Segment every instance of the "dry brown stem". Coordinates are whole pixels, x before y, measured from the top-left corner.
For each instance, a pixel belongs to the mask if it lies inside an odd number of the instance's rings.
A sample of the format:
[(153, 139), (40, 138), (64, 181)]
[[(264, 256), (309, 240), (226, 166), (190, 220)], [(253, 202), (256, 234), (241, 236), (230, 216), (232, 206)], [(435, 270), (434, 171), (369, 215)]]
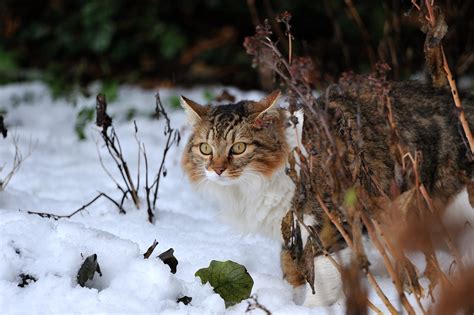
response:
[[(13, 177), (19, 170), (22, 164), (31, 154), (33, 150), (31, 139), (30, 141), (28, 149), (25, 155), (22, 152), (19, 146), (19, 138), (15, 135), (13, 135), (12, 140), (15, 151), (13, 159), (11, 168), (2, 179), (0, 176), (0, 192), (5, 190), (10, 181)], [(0, 173), (2, 172), (5, 166), (0, 165)], [(6, 137), (6, 130), (5, 135)]]
[(61, 215), (43, 212), (27, 211), (28, 214), (31, 214), (38, 215), (44, 218), (51, 218), (55, 220), (61, 219), (62, 218), (66, 218), (68, 219), (77, 214), (85, 210), (91, 205), (96, 202), (99, 198), (103, 197), (107, 199), (116, 205), (122, 215), (126, 213), (122, 206), (120, 205), (114, 200), (110, 197), (104, 193), (100, 193), (90, 201), (78, 209), (67, 215)]
[[(473, 136), (468, 123), (466, 119), (457, 87), (456, 83), (454, 79), (447, 60), (444, 50), (443, 46), (440, 41), (439, 45), (440, 49), (442, 66), (444, 70), (447, 80), (449, 84), (455, 105), (459, 111), (459, 119), (463, 128), (464, 132), (470, 148), (471, 154), (474, 154), (474, 141)], [(433, 7), (434, 1), (424, 0), (425, 6), (429, 14), (424, 16), (427, 22), (432, 31), (436, 26), (437, 21), (435, 13)], [(412, 4), (414, 5), (417, 10), (421, 12), (421, 7), (417, 4), (415, 0), (412, 0)]]
[[(339, 221), (330, 211), (324, 202), (319, 194), (317, 194), (316, 197), (319, 203), (323, 210), (330, 220), (336, 227), (338, 231), (343, 237), (347, 244), (351, 249), (354, 247), (353, 242), (342, 226)], [(392, 304), (382, 290), (378, 284), (375, 278), (367, 268), (366, 275), (368, 279), (370, 284), (374, 289), (379, 297), (385, 305), (391, 314), (399, 314), (399, 313)]]
[(447, 59), (445, 55), (443, 47), (442, 46), (443, 67), (450, 86), (454, 101), (455, 105), (459, 111), (459, 119), (463, 128), (466, 137), (472, 154), (474, 154), (474, 141), (473, 136), (468, 123), (465, 116), (458, 90), (457, 89), (456, 83), (451, 72)]
[(375, 231), (374, 224), (373, 226), (372, 222), (365, 213), (361, 210), (361, 217), (363, 222), (367, 229), (370, 238), (374, 245), (381, 254), (386, 268), (394, 284), (402, 304), (406, 310), (408, 314), (415, 314), (414, 310), (407, 299), (403, 291), (403, 284), (391, 262), (386, 251), (384, 245), (380, 241)]

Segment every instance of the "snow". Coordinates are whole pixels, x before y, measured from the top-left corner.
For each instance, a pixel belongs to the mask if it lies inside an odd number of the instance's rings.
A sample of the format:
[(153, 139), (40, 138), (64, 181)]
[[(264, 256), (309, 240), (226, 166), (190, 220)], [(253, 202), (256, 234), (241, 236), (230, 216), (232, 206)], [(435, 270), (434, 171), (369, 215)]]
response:
[[(90, 122), (85, 129), (87, 137), (86, 141), (79, 141), (74, 129), (77, 114), (82, 108), (95, 106), (95, 97), (77, 96), (72, 100), (52, 98), (47, 88), (39, 82), (0, 86), (0, 111), (7, 111), (5, 121), (9, 129), (9, 137), (0, 140), (0, 165), (4, 167), (0, 175), (2, 179), (11, 166), (14, 153), (13, 137), (18, 137), (20, 148), (25, 155), (32, 144), (31, 155), (23, 164), (6, 189), (0, 193), (0, 310), (2, 314), (22, 313), (35, 314), (58, 313), (162, 313), (170, 314), (244, 313), (247, 307), (246, 301), (226, 309), (223, 301), (208, 284), (204, 285), (193, 275), (197, 270), (208, 266), (211, 260), (232, 260), (246, 266), (254, 281), (252, 294), (256, 294), (259, 302), (275, 314), (341, 314), (345, 312), (343, 301), (329, 307), (308, 308), (294, 304), (290, 285), (283, 280), (279, 262), (280, 243), (258, 235), (243, 235), (216, 219), (217, 212), (213, 205), (197, 196), (188, 184), (179, 164), (182, 149), (189, 134), (189, 127), (181, 110), (168, 108), (173, 127), (180, 128), (183, 140), (179, 147), (172, 147), (166, 162), (167, 175), (161, 182), (155, 224), (148, 224), (144, 196), (140, 195), (142, 206), (138, 211), (130, 201), (125, 202), (126, 215), (119, 214), (115, 205), (103, 197), (73, 218), (55, 220), (27, 214), (26, 210), (62, 214), (69, 214), (94, 198), (101, 191), (118, 200), (121, 196), (114, 183), (106, 174), (99, 163), (98, 149), (102, 155), (106, 166), (116, 179), (120, 179), (115, 167), (101, 143), (97, 127)], [(138, 137), (146, 145), (150, 166), (150, 176), (154, 175), (159, 165), (165, 140), (162, 121), (149, 118), (155, 107), (154, 92), (129, 86), (122, 86), (116, 101), (109, 103), (109, 108), (127, 160), (134, 176), (137, 168), (137, 144), (135, 139), (133, 122), (125, 119), (127, 111), (133, 108), (137, 113)], [(97, 275), (83, 288), (76, 283), (76, 276), (84, 258), (96, 253), (103, 277)], [(168, 107), (170, 97), (183, 95), (205, 104), (204, 89), (219, 95), (221, 87), (201, 88), (188, 90), (164, 89), (159, 92), (163, 101)], [(172, 247), (179, 262), (177, 274), (170, 274), (169, 267), (154, 257)], [(397, 305), (396, 292), (387, 276), (379, 274), (377, 279), (388, 296)], [(455, 209), (462, 209), (451, 219), (460, 221), (465, 220), (465, 209), (469, 208), (465, 192), (457, 201)], [(240, 99), (257, 99), (263, 95), (258, 92), (247, 92), (227, 88)], [(18, 286), (21, 273), (34, 276), (37, 280), (22, 288)], [(156, 238), (159, 243), (151, 259), (143, 259), (143, 254)], [(175, 303), (178, 297), (191, 296), (193, 301), (188, 305)], [(382, 310), (386, 309), (372, 290), (369, 298)], [(369, 248), (371, 256), (377, 268), (377, 252)], [(144, 164), (141, 160), (142, 182), (144, 177)], [(99, 86), (92, 86), (94, 96)], [(470, 243), (467, 239), (462, 242), (468, 247)], [(253, 314), (263, 314), (258, 309)]]

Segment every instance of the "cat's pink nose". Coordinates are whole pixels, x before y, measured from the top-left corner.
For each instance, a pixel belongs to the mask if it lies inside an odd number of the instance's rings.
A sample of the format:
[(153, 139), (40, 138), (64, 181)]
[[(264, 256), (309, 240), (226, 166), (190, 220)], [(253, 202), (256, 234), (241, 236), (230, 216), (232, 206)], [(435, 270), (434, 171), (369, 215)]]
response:
[(218, 167), (214, 168), (215, 173), (219, 175), (220, 176), (225, 170), (225, 168), (223, 167)]

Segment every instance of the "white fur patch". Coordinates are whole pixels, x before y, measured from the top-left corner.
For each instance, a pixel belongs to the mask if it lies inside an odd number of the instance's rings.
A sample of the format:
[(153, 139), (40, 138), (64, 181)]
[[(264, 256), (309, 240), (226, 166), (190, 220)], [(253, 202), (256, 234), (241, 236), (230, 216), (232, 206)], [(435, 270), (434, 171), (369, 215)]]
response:
[(290, 178), (286, 175), (283, 167), (270, 178), (266, 178), (261, 174), (257, 172), (249, 170), (245, 170), (241, 176), (228, 185), (223, 182), (217, 182), (216, 179), (208, 179), (203, 182), (197, 187), (199, 191), (209, 198), (216, 201), (219, 211), (221, 219), (225, 222), (235, 227), (244, 233), (253, 233), (262, 234), (277, 240), (281, 240), (281, 231), (280, 233), (281, 220), (290, 207), (294, 191), (294, 185)]

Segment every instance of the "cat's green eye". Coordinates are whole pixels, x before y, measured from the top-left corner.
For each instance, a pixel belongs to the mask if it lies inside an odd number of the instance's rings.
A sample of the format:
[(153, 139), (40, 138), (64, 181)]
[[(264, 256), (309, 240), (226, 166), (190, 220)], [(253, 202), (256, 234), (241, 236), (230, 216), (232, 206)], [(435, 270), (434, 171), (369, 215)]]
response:
[(234, 154), (241, 154), (245, 151), (247, 147), (246, 143), (240, 142), (236, 143), (231, 147), (231, 153)]
[(210, 155), (212, 153), (212, 149), (210, 145), (206, 143), (201, 143), (199, 147), (200, 148), (200, 152), (205, 155)]

